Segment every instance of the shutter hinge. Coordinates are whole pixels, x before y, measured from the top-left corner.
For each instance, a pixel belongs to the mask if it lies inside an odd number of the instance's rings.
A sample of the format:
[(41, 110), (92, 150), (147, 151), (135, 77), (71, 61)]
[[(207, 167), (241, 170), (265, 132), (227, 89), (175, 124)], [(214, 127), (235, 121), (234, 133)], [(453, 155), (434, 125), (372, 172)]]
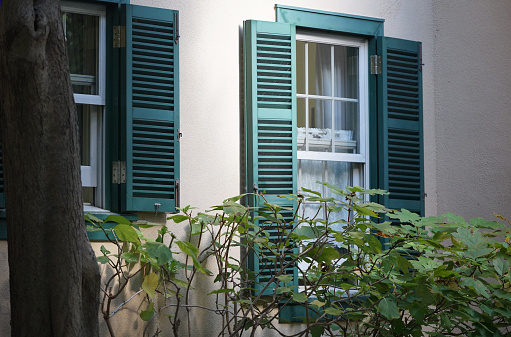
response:
[(178, 208), (180, 207), (180, 180), (178, 179), (176, 179), (175, 184), (175, 207)]
[(423, 68), (423, 67), (425, 64), (423, 63), (422, 52), (422, 43), (419, 43), (419, 49), (418, 53), (419, 61), (419, 71), (422, 72)]
[(382, 72), (382, 64), (381, 55), (371, 55), (370, 58), (370, 74), (374, 75), (381, 74)]
[(113, 26), (113, 48), (125, 48), (126, 44), (126, 27), (124, 26)]
[(116, 161), (112, 162), (112, 183), (115, 184), (121, 184), (126, 183), (126, 162), (120, 161)]
[(179, 142), (183, 135), (182, 136), (182, 132), (180, 132), (179, 128), (177, 131), (177, 141)]
[(176, 12), (174, 14), (174, 38), (176, 45), (179, 41), (179, 36), (180, 38), (179, 31), (179, 14), (180, 13)]

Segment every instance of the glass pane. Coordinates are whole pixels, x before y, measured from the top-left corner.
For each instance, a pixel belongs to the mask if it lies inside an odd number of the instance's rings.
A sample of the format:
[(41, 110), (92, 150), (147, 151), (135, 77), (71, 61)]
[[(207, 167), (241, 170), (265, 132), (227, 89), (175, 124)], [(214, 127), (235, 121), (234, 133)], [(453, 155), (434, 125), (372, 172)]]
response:
[(335, 104), (335, 110), (334, 114), (335, 122), (334, 134), (335, 152), (340, 153), (361, 153), (358, 146), (359, 142), (359, 104), (355, 102), (343, 102), (337, 101)]
[(315, 95), (332, 96), (332, 82), (331, 59), (331, 47), (328, 45), (316, 43), (308, 43), (309, 46), (308, 51), (308, 86), (309, 94)]
[(296, 57), (297, 71), (297, 92), (300, 94), (305, 94), (305, 70), (306, 72), (305, 63), (305, 46), (306, 46), (305, 42), (301, 41), (297, 41), (296, 44), (297, 53)]
[(83, 203), (86, 204), (90, 205), (94, 205), (94, 188), (92, 187), (82, 187), (82, 193)]
[[(342, 189), (346, 189), (344, 187), (353, 185), (353, 165), (349, 162), (344, 162), (329, 161), (325, 162), (326, 166), (325, 181)], [(325, 193), (326, 196), (336, 196), (327, 189)]]
[(65, 12), (63, 16), (71, 77), (74, 93), (83, 94), (90, 94), (94, 95), (98, 94), (97, 75), (98, 70), (99, 46), (99, 17), (97, 16)]
[(324, 166), (322, 161), (308, 160), (299, 160), (299, 169), (300, 173), (299, 190), (303, 187), (313, 190), (317, 191), (322, 192), (322, 185), (315, 183), (318, 181), (323, 181)]
[(91, 124), (91, 114), (89, 105), (80, 104), (76, 104), (79, 125), (80, 139), (81, 163), (82, 166), (90, 166), (91, 147), (90, 149), (91, 139), (91, 132), (90, 128)]
[(334, 68), (335, 79), (334, 84), (336, 97), (358, 99), (358, 48), (343, 46), (334, 46)]
[(332, 115), (332, 100), (309, 99), (309, 120), (308, 118), (309, 125), (307, 139), (309, 146), (309, 151), (331, 152), (332, 136), (331, 137)]
[(297, 146), (298, 150), (303, 151), (305, 151), (305, 142), (306, 114), (306, 100), (303, 98), (298, 98), (297, 101)]

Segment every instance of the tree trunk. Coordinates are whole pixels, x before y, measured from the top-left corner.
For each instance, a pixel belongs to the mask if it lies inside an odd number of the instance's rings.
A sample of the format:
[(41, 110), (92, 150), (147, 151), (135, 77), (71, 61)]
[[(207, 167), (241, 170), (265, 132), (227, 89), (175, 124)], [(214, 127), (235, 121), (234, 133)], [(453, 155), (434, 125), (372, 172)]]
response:
[(94, 253), (87, 238), (84, 222), (81, 189), (79, 135), (76, 110), (73, 98), (59, 0), (2, 0), (0, 8), (0, 123), (5, 182), (8, 244), (12, 336), (98, 336), (99, 272)]

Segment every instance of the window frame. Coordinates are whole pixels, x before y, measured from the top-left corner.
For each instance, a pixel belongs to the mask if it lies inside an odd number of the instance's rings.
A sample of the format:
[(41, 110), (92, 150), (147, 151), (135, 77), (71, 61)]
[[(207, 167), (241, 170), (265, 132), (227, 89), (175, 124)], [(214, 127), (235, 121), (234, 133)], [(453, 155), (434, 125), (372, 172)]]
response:
[[(358, 86), (359, 95), (358, 99), (359, 107), (358, 111), (359, 123), (358, 133), (360, 134), (358, 148), (360, 149), (359, 153), (350, 153), (324, 152), (304, 150), (297, 150), (298, 172), (298, 183), (301, 182), (301, 169), (300, 160), (304, 160), (340, 162), (346, 162), (357, 165), (353, 170), (354, 185), (369, 186), (369, 158), (370, 153), (369, 144), (369, 96), (368, 51), (368, 43), (367, 39), (341, 35), (334, 36), (329, 34), (322, 34), (318, 32), (309, 32), (297, 31), (296, 36), (296, 41), (310, 42), (326, 44), (330, 46), (337, 45), (358, 48), (359, 52), (358, 77), (359, 81)], [(303, 94), (295, 92), (297, 99), (302, 98), (313, 98), (317, 95)], [(332, 99), (335, 100), (332, 92)], [(298, 188), (302, 187), (299, 183)], [(323, 172), (325, 175), (329, 172)], [(308, 75), (306, 71), (306, 79)]]
[(61, 11), (66, 12), (94, 16), (98, 17), (98, 44), (97, 67), (97, 77), (96, 82), (98, 87), (97, 94), (90, 95), (73, 93), (75, 104), (91, 105), (90, 114), (90, 142), (89, 146), (90, 150), (90, 160), (89, 165), (81, 165), (81, 178), (83, 187), (94, 187), (94, 205), (84, 204), (84, 207), (90, 207), (101, 208), (105, 206), (104, 170), (105, 138), (104, 132), (105, 118), (106, 92), (106, 52), (107, 30), (106, 13), (107, 9), (105, 5), (77, 2), (61, 2)]

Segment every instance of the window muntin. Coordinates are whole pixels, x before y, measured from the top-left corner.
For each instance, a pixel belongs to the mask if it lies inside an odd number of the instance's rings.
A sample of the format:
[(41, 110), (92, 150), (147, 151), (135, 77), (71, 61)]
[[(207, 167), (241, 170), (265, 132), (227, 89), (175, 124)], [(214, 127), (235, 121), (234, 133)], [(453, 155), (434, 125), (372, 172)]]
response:
[[(367, 44), (365, 40), (306, 34), (297, 34), (297, 132), (298, 186), (329, 193), (315, 181), (325, 181), (342, 187), (350, 185), (368, 186), (367, 166), (368, 162), (368, 98), (367, 61)], [(306, 210), (310, 208), (311, 215), (314, 205), (305, 205)]]
[(100, 6), (80, 3), (63, 3), (62, 8), (64, 28), (68, 54), (71, 79), (78, 116), (80, 133), (82, 192), (84, 204), (101, 206), (103, 202), (102, 176), (102, 161), (103, 145), (102, 141), (103, 137), (102, 130), (105, 100), (105, 73), (106, 55), (105, 51), (106, 33), (106, 14), (104, 6)]

